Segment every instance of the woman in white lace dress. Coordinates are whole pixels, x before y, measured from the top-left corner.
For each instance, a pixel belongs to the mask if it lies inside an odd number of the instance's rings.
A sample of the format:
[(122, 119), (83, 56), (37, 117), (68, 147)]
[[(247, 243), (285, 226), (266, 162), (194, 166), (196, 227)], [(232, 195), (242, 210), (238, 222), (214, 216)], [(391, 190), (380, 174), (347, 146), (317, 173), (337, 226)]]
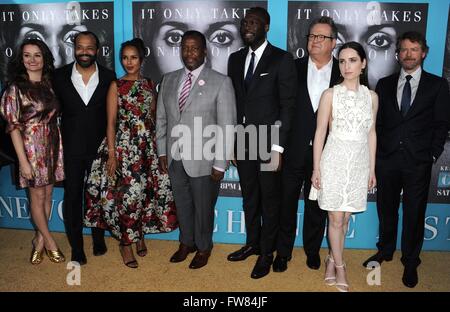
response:
[[(376, 140), (375, 125), (378, 100), (377, 94), (367, 88), (367, 63), (365, 51), (358, 42), (347, 42), (340, 49), (338, 53), (339, 66), (343, 82), (327, 90), (322, 95), (318, 111), (316, 132), (313, 146), (314, 160), (312, 183), (317, 192), (317, 198), (320, 208), (328, 211), (328, 237), (330, 248), (330, 252), (326, 260), (325, 282), (329, 285), (335, 285), (339, 291), (345, 291), (349, 289), (343, 257), (344, 242), (351, 213), (366, 211), (368, 189), (374, 188), (376, 184), (375, 171), (375, 162)], [(328, 130), (328, 136), (325, 143)]]

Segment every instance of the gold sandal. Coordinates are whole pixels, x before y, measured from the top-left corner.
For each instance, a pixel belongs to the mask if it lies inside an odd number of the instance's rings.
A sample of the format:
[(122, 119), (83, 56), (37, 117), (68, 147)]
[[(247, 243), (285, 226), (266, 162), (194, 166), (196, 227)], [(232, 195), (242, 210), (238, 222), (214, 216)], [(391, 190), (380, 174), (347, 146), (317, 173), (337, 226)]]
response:
[(65, 261), (65, 257), (63, 253), (58, 249), (54, 251), (53, 250), (49, 250), (45, 248), (46, 253), (50, 261), (51, 261), (55, 263), (61, 263)]

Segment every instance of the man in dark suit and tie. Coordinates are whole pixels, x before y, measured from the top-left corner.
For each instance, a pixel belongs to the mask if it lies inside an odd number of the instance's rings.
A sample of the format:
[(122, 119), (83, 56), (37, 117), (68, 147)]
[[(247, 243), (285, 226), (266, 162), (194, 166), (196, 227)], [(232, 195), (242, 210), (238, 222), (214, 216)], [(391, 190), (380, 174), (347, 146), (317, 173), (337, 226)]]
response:
[(332, 52), (336, 45), (337, 29), (332, 18), (325, 16), (313, 20), (309, 27), (307, 47), (309, 57), (295, 60), (298, 79), (297, 103), (292, 125), (284, 155), (285, 155), (282, 171), (282, 205), (280, 215), (279, 231), (277, 241), (277, 255), (273, 264), (273, 270), (278, 273), (287, 270), (287, 262), (291, 259), (296, 233), (298, 200), (302, 186), (304, 186), (304, 200), (305, 204), (303, 226), (303, 244), (307, 259), (307, 266), (312, 269), (320, 269), (320, 258), (319, 253), (324, 234), (327, 215), (326, 211), (320, 209), (316, 201), (309, 200), (308, 195), (310, 191), (313, 162), (312, 143), (315, 135), (317, 112), (320, 98), (323, 91), (335, 85), (340, 75), (338, 61), (332, 56)]
[(412, 288), (418, 284), (417, 268), (421, 262), (419, 255), (423, 244), (424, 234), (424, 222), (432, 165), (442, 153), (450, 122), (450, 98), (448, 86), (445, 79), (426, 72), (421, 67), (428, 50), (426, 40), (423, 35), (417, 32), (406, 32), (398, 38), (397, 45), (398, 59), (401, 65), (400, 72), (384, 78), (379, 81), (376, 88), (380, 100), (377, 118), (377, 149), (376, 174), (378, 182), (377, 197), (377, 208), (380, 225), (379, 230), (378, 252), (364, 262), (364, 266), (371, 265), (370, 262), (375, 261), (379, 263), (392, 260), (393, 254), (396, 248), (397, 238), (398, 212), (402, 189), (403, 217), (401, 241), (402, 261), (404, 268), (402, 280), (405, 286)]
[[(247, 47), (230, 55), (228, 67), (228, 74), (232, 80), (236, 95), (237, 115), (238, 125), (246, 126), (247, 133), (254, 131), (258, 137), (247, 140), (244, 144), (240, 144), (240, 134), (238, 133), (236, 152), (237, 160), (237, 168), (240, 178), (247, 236), (245, 246), (228, 256), (228, 261), (241, 261), (254, 254), (259, 255), (251, 275), (252, 278), (261, 278), (269, 273), (272, 265), (278, 227), (278, 221), (281, 202), (281, 176), (280, 172), (284, 147), (286, 145), (295, 106), (295, 99), (297, 84), (295, 65), (291, 54), (273, 46), (265, 39), (269, 30), (270, 17), (267, 11), (260, 7), (255, 7), (248, 10), (245, 17), (241, 23), (241, 36)], [(257, 156), (252, 150), (258, 150)], [(261, 129), (268, 130), (266, 134)], [(264, 153), (268, 157), (262, 157)]]
[[(60, 100), (62, 116), (62, 135), (64, 154), (66, 181), (65, 179), (64, 207), (63, 212), (66, 231), (72, 250), (71, 260), (83, 264), (87, 262), (84, 250), (82, 233), (84, 212), (83, 205), (85, 176), (89, 173), (93, 159), (96, 157), (98, 148), (106, 133), (106, 99), (109, 86), (116, 77), (114, 72), (96, 63), (96, 57), (99, 50), (99, 40), (93, 32), (85, 31), (77, 34), (74, 39), (74, 50), (76, 62), (67, 65), (55, 71), (54, 80), (54, 89)], [(104, 239), (104, 230), (92, 227), (93, 245), (93, 252), (95, 256), (103, 255), (107, 250)]]

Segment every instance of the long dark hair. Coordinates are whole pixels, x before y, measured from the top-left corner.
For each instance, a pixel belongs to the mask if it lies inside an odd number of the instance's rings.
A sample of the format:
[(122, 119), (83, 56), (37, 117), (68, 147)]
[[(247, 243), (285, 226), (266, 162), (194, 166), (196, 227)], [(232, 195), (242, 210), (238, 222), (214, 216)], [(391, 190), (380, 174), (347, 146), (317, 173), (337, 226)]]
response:
[[(54, 58), (49, 48), (43, 41), (36, 39), (26, 39), (21, 44), (14, 58), (8, 63), (7, 79), (8, 85), (15, 84), (23, 94), (34, 100), (40, 100), (44, 102), (46, 111), (50, 111), (57, 106), (53, 92), (51, 90), (52, 86), (51, 81), (54, 69)], [(23, 62), (23, 50), (26, 45), (33, 45), (38, 47), (42, 54), (44, 64), (43, 65), (42, 75), (40, 83), (33, 83), (30, 79), (27, 71)]]
[[(360, 43), (354, 41), (350, 41), (345, 43), (339, 48), (337, 56), (338, 54), (338, 58), (342, 50), (347, 49), (352, 49), (356, 51), (362, 62), (366, 59), (366, 65), (361, 74), (360, 75), (360, 84), (365, 86), (369, 88), (368, 79), (368, 64), (365, 50), (364, 49)], [(341, 75), (338, 81), (338, 83), (342, 83), (344, 79)]]

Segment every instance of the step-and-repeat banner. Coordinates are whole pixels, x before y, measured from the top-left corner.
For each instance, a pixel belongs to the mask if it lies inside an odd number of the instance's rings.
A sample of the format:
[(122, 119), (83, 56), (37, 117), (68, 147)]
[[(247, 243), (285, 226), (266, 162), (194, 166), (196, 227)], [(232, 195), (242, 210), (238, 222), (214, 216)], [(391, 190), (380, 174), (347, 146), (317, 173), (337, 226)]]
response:
[[(284, 1), (273, 0), (269, 1), (121, 1), (121, 6), (110, 2), (87, 1), (79, 2), (31, 3), (16, 4), (18, 1), (0, 5), (0, 82), (4, 81), (6, 66), (21, 41), (26, 38), (36, 38), (46, 41), (55, 56), (56, 67), (73, 62), (73, 37), (79, 31), (90, 30), (96, 33), (100, 40), (99, 62), (115, 70), (120, 76), (124, 72), (117, 63), (118, 45), (117, 38), (129, 39), (134, 36), (142, 38), (146, 46), (146, 57), (143, 68), (143, 74), (158, 82), (165, 73), (181, 68), (180, 47), (181, 37), (187, 29), (197, 29), (206, 35), (208, 48), (207, 65), (220, 72), (226, 73), (228, 56), (243, 46), (239, 33), (240, 21), (249, 7), (262, 6), (268, 8), (272, 21), (268, 40), (291, 52), (295, 58), (307, 57), (305, 34), (312, 19), (325, 15), (334, 18), (338, 28), (338, 47), (347, 41), (357, 41), (363, 44), (369, 59), (369, 83), (373, 89), (379, 78), (391, 74), (398, 69), (395, 53), (396, 37), (406, 30), (417, 30), (429, 35), (439, 35), (428, 30), (437, 22), (429, 15), (438, 0), (403, 2)], [(433, 168), (426, 217), (424, 221), (425, 231), (424, 250), (450, 250), (450, 135), (443, 154)], [(214, 242), (245, 243), (245, 227), (238, 173), (235, 167), (230, 167), (221, 184), (221, 190), (215, 213)], [(33, 229), (26, 191), (15, 189), (15, 167), (8, 165), (0, 169), (0, 227)], [(369, 194), (368, 211), (352, 215), (346, 243), (349, 248), (375, 248), (378, 230), (378, 221), (375, 202), (376, 189)], [(55, 187), (50, 227), (54, 231), (65, 231), (62, 219), (63, 199), (63, 187)], [(444, 61), (443, 71), (450, 84), (450, 32), (447, 26), (447, 40), (439, 62)], [(302, 246), (303, 202), (301, 193), (299, 200), (296, 246)], [(148, 235), (149, 239), (178, 239), (178, 230), (170, 233)], [(450, 11), (447, 3), (445, 14), (439, 9), (440, 23), (450, 18)], [(8, 152), (11, 148), (3, 136), (0, 142), (0, 150)], [(131, 17), (122, 12), (130, 12)]]

